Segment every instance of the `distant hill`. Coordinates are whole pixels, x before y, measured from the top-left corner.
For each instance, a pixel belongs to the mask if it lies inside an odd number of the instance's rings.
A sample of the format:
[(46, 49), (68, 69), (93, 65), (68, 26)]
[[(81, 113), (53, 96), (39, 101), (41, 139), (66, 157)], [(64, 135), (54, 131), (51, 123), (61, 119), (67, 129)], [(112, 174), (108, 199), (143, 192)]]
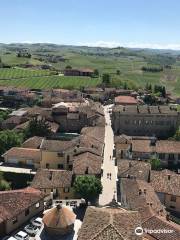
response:
[[(101, 75), (108, 72), (111, 76), (111, 85), (117, 87), (123, 87), (125, 83), (128, 83), (128, 87), (135, 89), (140, 87), (144, 87), (147, 83), (163, 85), (175, 95), (180, 95), (180, 51), (152, 49), (136, 49), (120, 47), (114, 48), (93, 47), (81, 46), (72, 46), (42, 43), (28, 44), (17, 43), (7, 44), (0, 43), (0, 56), (3, 63), (10, 66), (17, 66), (28, 65), (37, 66), (46, 65), (50, 66), (57, 71), (62, 71), (68, 64), (74, 68), (87, 68), (98, 69)], [(31, 58), (21, 57), (17, 57), (17, 51), (26, 51), (31, 54)], [(159, 72), (153, 72), (143, 71), (143, 66), (145, 70), (152, 67), (159, 68), (163, 67), (163, 71)]]

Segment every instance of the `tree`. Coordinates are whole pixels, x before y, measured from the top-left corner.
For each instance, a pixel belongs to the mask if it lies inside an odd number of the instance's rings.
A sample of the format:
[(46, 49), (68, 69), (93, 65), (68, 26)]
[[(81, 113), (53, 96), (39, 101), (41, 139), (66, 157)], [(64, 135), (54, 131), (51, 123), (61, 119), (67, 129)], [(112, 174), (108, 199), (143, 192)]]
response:
[(2, 172), (0, 172), (0, 191), (10, 190), (11, 188), (10, 183), (9, 183), (5, 180)]
[(20, 146), (23, 140), (23, 138), (22, 134), (18, 134), (18, 133), (12, 130), (5, 130), (0, 132), (0, 153), (1, 155), (9, 149), (13, 147)]
[(102, 82), (106, 85), (108, 85), (110, 82), (110, 75), (106, 73), (104, 74), (103, 74), (102, 78)]
[(161, 163), (160, 159), (152, 157), (150, 160), (151, 168), (153, 170), (159, 170), (161, 167)]
[(117, 75), (120, 75), (121, 73), (120, 69), (119, 71), (118, 69), (116, 72)]
[(171, 139), (171, 140), (180, 141), (180, 126), (176, 131), (176, 132), (172, 138)]
[(67, 69), (71, 69), (73, 68), (69, 65), (68, 65), (64, 68)]
[(76, 193), (86, 200), (86, 202), (94, 200), (98, 197), (98, 195), (102, 193), (102, 185), (100, 179), (99, 179), (94, 176), (77, 176), (74, 185), (74, 189)]
[(49, 125), (44, 118), (38, 119), (37, 117), (35, 118), (34, 118), (30, 121), (28, 126), (26, 130), (25, 131), (25, 137), (27, 138), (35, 136), (43, 136), (41, 137), (47, 136), (51, 134), (50, 126)]
[(95, 69), (94, 71), (94, 75), (97, 76), (99, 76), (99, 72), (98, 69)]

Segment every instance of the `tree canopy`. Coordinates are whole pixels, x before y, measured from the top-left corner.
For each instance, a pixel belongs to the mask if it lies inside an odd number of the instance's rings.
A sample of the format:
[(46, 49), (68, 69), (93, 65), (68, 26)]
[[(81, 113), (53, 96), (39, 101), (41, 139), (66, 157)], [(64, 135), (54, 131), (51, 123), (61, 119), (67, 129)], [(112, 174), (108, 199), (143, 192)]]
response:
[(161, 163), (160, 159), (154, 157), (150, 159), (151, 169), (154, 170), (159, 170), (161, 167)]
[(99, 179), (94, 176), (77, 176), (74, 185), (74, 189), (76, 193), (77, 194), (79, 195), (87, 201), (91, 201), (97, 198), (100, 193), (101, 195), (102, 189), (102, 185), (100, 179)]
[(36, 118), (33, 118), (29, 123), (29, 124), (26, 130), (25, 131), (25, 137), (27, 138), (35, 136), (41, 136), (39, 137), (43, 136), (41, 137), (47, 136), (51, 134), (50, 126), (49, 125), (44, 118), (40, 119)]
[(10, 183), (9, 183), (5, 180), (2, 172), (0, 172), (0, 191), (10, 190), (11, 188)]
[(12, 130), (3, 130), (5, 131), (0, 131), (0, 153), (1, 155), (8, 150), (13, 147), (20, 146), (23, 140), (23, 138), (22, 134), (18, 134), (18, 133)]

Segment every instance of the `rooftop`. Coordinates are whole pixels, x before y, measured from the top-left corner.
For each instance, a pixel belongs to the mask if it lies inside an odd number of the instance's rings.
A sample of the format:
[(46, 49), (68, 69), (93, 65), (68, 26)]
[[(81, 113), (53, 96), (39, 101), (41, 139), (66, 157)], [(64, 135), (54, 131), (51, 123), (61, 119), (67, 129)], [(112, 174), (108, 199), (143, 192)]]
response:
[(39, 169), (36, 174), (31, 184), (32, 187), (39, 189), (54, 188), (71, 187), (72, 177), (72, 173), (71, 171), (63, 170), (55, 170), (49, 169), (51, 170), (45, 169)]
[(7, 156), (8, 157), (15, 157), (21, 159), (19, 158), (30, 159), (35, 161), (39, 161), (41, 156), (40, 151), (39, 149), (24, 148), (18, 147), (13, 147), (2, 155), (3, 157)]
[(86, 212), (82, 226), (78, 233), (78, 240), (108, 240), (112, 239), (127, 240), (139, 240), (143, 238), (136, 236), (135, 234), (135, 228), (141, 226), (141, 221), (138, 212), (134, 211), (127, 211), (123, 209), (117, 208), (106, 208), (88, 207), (86, 211)]
[(134, 97), (128, 96), (119, 96), (115, 97), (115, 104), (120, 104), (124, 105), (129, 104), (134, 104), (132, 105), (138, 104), (138, 102)]
[(163, 170), (161, 171), (151, 171), (151, 184), (153, 188), (154, 188), (156, 192), (160, 192), (177, 196), (180, 196), (180, 175), (168, 170)]
[(176, 110), (172, 109), (168, 106), (152, 106), (142, 105), (138, 106), (132, 105), (127, 106), (117, 105), (113, 107), (113, 111), (116, 112), (121, 112), (121, 114), (153, 114), (163, 114), (167, 115), (168, 114), (176, 115), (179, 113)]
[(150, 176), (151, 167), (150, 163), (142, 162), (143, 161), (127, 160), (120, 160), (117, 162), (118, 168), (118, 177), (124, 178), (129, 177), (133, 177), (137, 179), (142, 180), (148, 181)]
[(18, 190), (4, 191), (0, 192), (0, 221), (1, 219), (4, 221), (8, 219), (10, 219), (16, 216), (22, 212), (23, 211), (27, 209), (32, 205), (38, 202), (42, 199), (44, 198), (44, 196), (41, 191), (35, 189), (30, 187), (27, 188)]
[(94, 175), (101, 174), (101, 169), (102, 159), (101, 157), (94, 154), (90, 152), (85, 152), (78, 155), (73, 158), (73, 170), (74, 174), (79, 175), (90, 174)]

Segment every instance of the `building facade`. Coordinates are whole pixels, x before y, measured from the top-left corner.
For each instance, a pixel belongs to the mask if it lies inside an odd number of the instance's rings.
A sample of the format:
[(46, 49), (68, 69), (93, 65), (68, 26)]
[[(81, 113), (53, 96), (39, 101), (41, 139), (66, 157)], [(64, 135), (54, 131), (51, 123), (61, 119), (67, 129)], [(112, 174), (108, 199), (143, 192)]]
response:
[(132, 136), (152, 136), (154, 135), (158, 137), (163, 138), (171, 136), (176, 130), (180, 123), (180, 113), (172, 109), (168, 106), (144, 106), (146, 105), (138, 106), (120, 106), (122, 105), (113, 107), (112, 116), (112, 126), (115, 134), (117, 135), (122, 134), (126, 134)]

